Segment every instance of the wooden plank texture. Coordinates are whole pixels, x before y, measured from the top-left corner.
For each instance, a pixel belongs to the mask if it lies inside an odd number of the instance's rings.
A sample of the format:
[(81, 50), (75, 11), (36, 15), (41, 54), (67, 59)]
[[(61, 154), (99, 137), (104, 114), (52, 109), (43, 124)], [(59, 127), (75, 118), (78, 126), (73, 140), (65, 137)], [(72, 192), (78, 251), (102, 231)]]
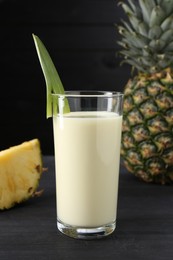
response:
[(19, 206), (0, 213), (1, 224), (0, 227), (0, 259), (5, 260), (27, 260), (31, 259), (36, 260), (62, 260), (66, 259), (75, 260), (86, 260), (90, 259), (101, 260), (171, 260), (173, 255), (173, 249), (172, 245), (173, 235), (173, 209), (171, 205), (173, 205), (172, 186), (165, 186), (148, 184), (140, 181), (129, 173), (128, 174), (122, 166), (120, 172), (119, 193), (118, 206), (117, 227), (114, 233), (105, 239), (100, 239), (91, 241), (83, 240), (77, 240), (66, 237), (57, 231), (56, 222), (55, 182), (54, 162), (54, 158), (50, 156), (43, 158), (44, 167), (48, 167), (48, 172), (44, 173), (40, 184), (40, 188), (44, 188), (44, 192), (42, 196), (37, 198), (33, 198)]

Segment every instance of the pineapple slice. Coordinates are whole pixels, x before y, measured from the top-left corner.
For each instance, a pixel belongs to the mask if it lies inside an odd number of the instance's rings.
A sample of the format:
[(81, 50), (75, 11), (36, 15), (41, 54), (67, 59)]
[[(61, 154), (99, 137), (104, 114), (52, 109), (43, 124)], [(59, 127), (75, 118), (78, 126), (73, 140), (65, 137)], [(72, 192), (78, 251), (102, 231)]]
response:
[(38, 139), (34, 139), (29, 141), (2, 151), (0, 151), (0, 210), (12, 208), (16, 204), (28, 199), (34, 194), (38, 186), (39, 182), (42, 172), (42, 160), (41, 155), (40, 144)]

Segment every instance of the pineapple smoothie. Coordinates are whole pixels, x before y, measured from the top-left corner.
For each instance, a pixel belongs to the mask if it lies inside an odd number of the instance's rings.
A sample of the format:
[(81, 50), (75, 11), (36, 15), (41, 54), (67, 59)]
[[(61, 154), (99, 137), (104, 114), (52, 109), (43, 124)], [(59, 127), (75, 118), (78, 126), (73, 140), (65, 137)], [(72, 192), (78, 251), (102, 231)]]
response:
[(90, 228), (116, 222), (116, 216), (119, 168), (121, 131), (122, 117), (112, 112), (71, 112), (60, 116), (53, 116), (54, 134), (55, 154), (56, 174), (57, 214), (58, 220), (69, 225)]
[[(57, 227), (60, 232), (71, 237), (84, 239), (104, 237), (110, 234), (115, 230), (115, 226), (117, 202), (119, 168), (120, 148), (121, 130), (123, 106), (123, 93), (114, 91), (83, 90), (65, 91), (58, 73), (48, 52), (39, 37), (33, 34), (33, 37), (41, 67), (45, 78), (47, 91), (47, 107), (46, 112), (47, 118), (53, 117), (54, 133), (55, 162), (56, 166), (56, 184), (57, 206)], [(94, 112), (85, 112), (87, 111), (96, 111)]]

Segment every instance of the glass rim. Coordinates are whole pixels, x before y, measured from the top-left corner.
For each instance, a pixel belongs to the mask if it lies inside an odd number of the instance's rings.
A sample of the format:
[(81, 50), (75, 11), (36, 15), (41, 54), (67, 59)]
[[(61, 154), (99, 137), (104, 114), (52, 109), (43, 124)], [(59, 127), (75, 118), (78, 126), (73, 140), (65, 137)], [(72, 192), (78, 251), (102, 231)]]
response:
[(70, 90), (68, 91), (64, 91), (66, 92), (62, 94), (52, 93), (50, 94), (54, 97), (60, 97), (58, 98), (68, 97), (104, 97), (109, 98), (118, 97), (122, 97), (125, 95), (121, 92), (115, 91), (104, 91), (100, 90), (102, 91), (96, 90)]

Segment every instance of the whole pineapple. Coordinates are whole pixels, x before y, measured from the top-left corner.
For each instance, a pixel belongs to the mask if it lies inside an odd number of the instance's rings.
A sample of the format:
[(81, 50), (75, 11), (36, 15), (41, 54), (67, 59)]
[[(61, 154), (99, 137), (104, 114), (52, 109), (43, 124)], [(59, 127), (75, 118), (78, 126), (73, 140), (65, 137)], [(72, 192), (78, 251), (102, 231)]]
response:
[(124, 62), (128, 63), (137, 71), (137, 75), (132, 79), (129, 80), (125, 88), (124, 95), (123, 129), (122, 138), (122, 147), (121, 152), (126, 168), (140, 178), (147, 182), (152, 182), (164, 184), (173, 182), (173, 0), (128, 0), (120, 3), (128, 18), (126, 22), (125, 19), (118, 27), (122, 39), (118, 43), (122, 48), (121, 53), (124, 57)]

